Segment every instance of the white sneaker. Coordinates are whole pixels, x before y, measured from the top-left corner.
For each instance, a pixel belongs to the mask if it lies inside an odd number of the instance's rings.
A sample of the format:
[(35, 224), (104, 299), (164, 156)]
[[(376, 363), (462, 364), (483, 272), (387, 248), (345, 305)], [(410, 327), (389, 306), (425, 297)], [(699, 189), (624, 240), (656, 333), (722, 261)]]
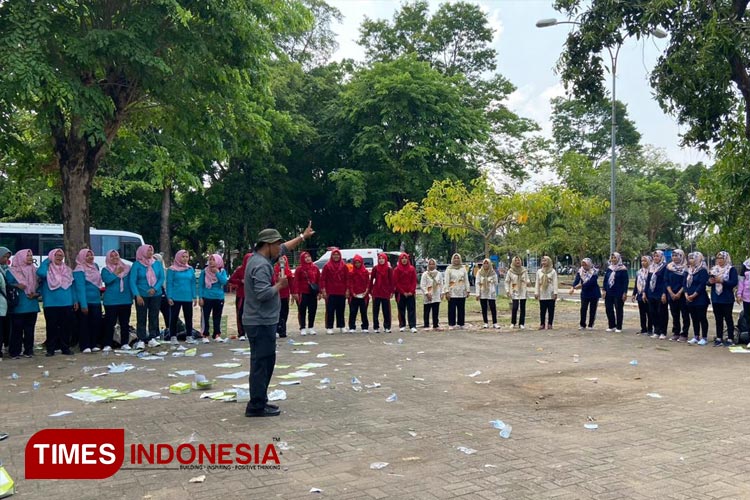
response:
[(411, 328), (411, 333), (417, 333), (417, 329), (415, 328)]
[(485, 329), (489, 328), (489, 324), (488, 323), (484, 323), (482, 328)]
[(661, 334), (659, 337), (660, 340), (664, 340), (668, 337), (664, 334)]
[(204, 344), (208, 344), (210, 343), (210, 339), (207, 337), (203, 337), (201, 341)]
[(87, 348), (82, 351), (83, 354), (88, 354), (92, 353), (92, 350), (89, 348)]
[(373, 333), (380, 333), (380, 329), (379, 328), (375, 328), (373, 331)]
[(221, 336), (218, 336), (213, 339), (214, 342), (219, 343), (223, 342), (223, 338), (222, 340)]
[(493, 324), (493, 328), (496, 329), (500, 329), (500, 326), (497, 324)]
[(326, 334), (331, 335), (335, 334), (334, 333), (333, 329), (326, 329)]
[[(700, 342), (699, 340), (697, 344), (698, 345), (703, 346), (707, 345), (707, 340), (705, 338), (701, 338)], [(750, 348), (750, 344), (748, 347)]]
[(364, 329), (363, 328), (362, 333), (366, 334), (369, 333), (369, 329)]
[(156, 347), (160, 346), (160, 343), (155, 339), (150, 339), (147, 345), (149, 346), (147, 347)]
[(338, 328), (338, 333), (340, 334), (344, 333), (348, 333), (348, 329), (340, 328)]
[(456, 327), (454, 326), (449, 326), (448, 329), (450, 331), (452, 331), (456, 329)]
[(306, 328), (302, 328), (300, 331), (300, 335), (302, 336), (306, 336), (307, 334), (307, 330)]
[(614, 329), (615, 333), (622, 333), (622, 329), (615, 329), (615, 331)]
[(189, 344), (196, 344), (198, 343), (197, 339), (193, 338), (194, 337), (190, 337), (186, 339), (186, 343)]
[(686, 342), (690, 345), (694, 345), (698, 343), (699, 341), (699, 339), (695, 337), (694, 337), (689, 340)]
[(121, 350), (125, 350), (126, 351), (131, 350), (131, 346), (129, 344), (125, 343), (120, 348)]
[(179, 342), (177, 336), (172, 336), (170, 341), (172, 345), (179, 345)]
[(102, 352), (111, 352), (112, 350), (111, 346), (105, 346), (102, 350)]
[(140, 350), (145, 349), (145, 343), (142, 341), (138, 341), (135, 346), (136, 351), (137, 350)]
[(246, 337), (245, 336), (241, 336), (237, 339), (240, 341), (245, 341), (246, 339)]
[(311, 329), (308, 329), (308, 334), (311, 335), (317, 335), (317, 331), (313, 328), (309, 328)]
[(612, 332), (615, 330), (612, 328), (608, 328), (604, 331), (608, 332)]
[(520, 329), (524, 330), (525, 329), (525, 325), (523, 323), (521, 326), (520, 324)]
[(386, 329), (385, 328), (384, 333), (391, 333), (391, 329)]
[(93, 347), (92, 350), (92, 352), (97, 352), (101, 351), (101, 349), (97, 347)]
[(406, 328), (404, 327), (400, 327), (399, 330), (399, 332), (404, 332)]

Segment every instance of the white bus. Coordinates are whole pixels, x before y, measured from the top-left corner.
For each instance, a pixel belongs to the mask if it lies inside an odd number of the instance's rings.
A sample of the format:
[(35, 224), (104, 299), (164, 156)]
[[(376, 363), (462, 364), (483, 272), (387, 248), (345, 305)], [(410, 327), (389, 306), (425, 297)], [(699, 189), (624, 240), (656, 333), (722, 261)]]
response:
[[(59, 224), (21, 223), (10, 223), (0, 222), (0, 245), (8, 248), (14, 253), (25, 248), (31, 249), (34, 255), (35, 264), (39, 265), (47, 256), (51, 250), (63, 247), (63, 226)], [(117, 249), (122, 259), (131, 262), (135, 261), (136, 252), (139, 246), (144, 244), (142, 236), (131, 232), (90, 228), (91, 248), (95, 256), (95, 261), (101, 269), (105, 266), (106, 252), (112, 249)], [(75, 255), (67, 255), (66, 261), (70, 267), (75, 268)]]

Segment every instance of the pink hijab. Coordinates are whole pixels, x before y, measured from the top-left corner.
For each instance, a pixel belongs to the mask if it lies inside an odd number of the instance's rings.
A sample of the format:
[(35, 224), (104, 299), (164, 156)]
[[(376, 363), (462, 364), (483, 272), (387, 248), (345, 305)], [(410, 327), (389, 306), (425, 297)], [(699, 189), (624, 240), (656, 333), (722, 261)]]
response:
[(34, 253), (29, 249), (22, 249), (16, 253), (11, 262), (9, 270), (19, 284), (23, 284), (26, 288), (22, 291), (27, 295), (32, 295), (36, 293), (38, 281), (36, 274), (36, 266), (33, 264), (26, 264), (26, 258), (29, 253)]
[(59, 265), (54, 263), (54, 254), (59, 251), (64, 253), (61, 248), (57, 248), (50, 251), (48, 255), (49, 265), (48, 263), (47, 283), (50, 290), (55, 290), (59, 288), (68, 289), (72, 284), (73, 280), (72, 271), (69, 266), (66, 265), (64, 261)]
[[(204, 283), (206, 288), (210, 288), (214, 283), (218, 282), (218, 278), (216, 276), (216, 272), (212, 272), (210, 267), (208, 265), (205, 269)], [(215, 261), (216, 265), (216, 269), (220, 271), (224, 265), (222, 257), (218, 254), (212, 254), (211, 257), (213, 257)]]
[(178, 272), (187, 270), (192, 267), (181, 262), (181, 257), (189, 252), (183, 249), (178, 251), (175, 256), (173, 263), (169, 269)]
[(150, 248), (153, 252), (153, 246), (146, 244), (139, 247), (136, 253), (136, 260), (143, 265), (146, 269), (146, 276), (149, 286), (153, 287), (157, 283), (157, 278), (155, 273), (152, 267), (155, 261), (153, 257), (149, 258), (146, 257), (146, 253)]
[[(124, 278), (129, 274), (131, 267), (130, 265), (119, 259), (119, 264), (115, 264), (111, 258), (116, 254), (119, 258), (119, 253), (114, 249), (107, 252), (106, 257), (106, 267), (109, 271), (120, 279), (120, 292), (124, 292)], [(118, 265), (122, 267), (123, 271), (119, 274), (115, 273)]]
[(76, 258), (77, 265), (73, 272), (84, 272), (86, 280), (98, 288), (101, 286), (101, 278), (98, 267), (94, 263), (88, 264), (86, 260), (88, 254), (93, 253), (91, 249), (85, 248), (80, 250)]

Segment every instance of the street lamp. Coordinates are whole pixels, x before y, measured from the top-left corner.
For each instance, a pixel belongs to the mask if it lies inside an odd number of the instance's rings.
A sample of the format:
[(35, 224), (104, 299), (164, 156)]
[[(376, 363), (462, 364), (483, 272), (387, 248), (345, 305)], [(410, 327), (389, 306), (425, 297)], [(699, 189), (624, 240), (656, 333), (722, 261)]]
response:
[[(610, 193), (611, 197), (610, 202), (610, 255), (616, 251), (615, 239), (616, 191), (616, 82), (617, 60), (622, 43), (619, 43), (613, 53), (611, 46), (607, 48), (611, 61), (612, 86), (611, 133), (611, 176)], [(536, 21), (536, 27), (543, 28), (564, 24), (571, 24), (580, 26), (582, 23), (575, 21), (559, 21), (553, 17)], [(668, 34), (659, 28), (655, 28), (649, 33), (657, 38), (665, 38)]]

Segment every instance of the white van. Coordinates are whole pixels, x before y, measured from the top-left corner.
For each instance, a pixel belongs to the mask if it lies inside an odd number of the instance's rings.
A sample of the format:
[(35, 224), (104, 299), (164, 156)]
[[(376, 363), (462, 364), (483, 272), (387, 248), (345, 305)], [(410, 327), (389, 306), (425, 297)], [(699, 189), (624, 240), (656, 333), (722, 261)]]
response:
[[(363, 258), (364, 266), (370, 271), (377, 263), (378, 254), (383, 253), (383, 249), (373, 248), (367, 248), (365, 249), (340, 249), (342, 260), (347, 263), (351, 263), (354, 256), (359, 255)], [(321, 258), (314, 262), (317, 267), (322, 270), (323, 266), (330, 260), (331, 254), (331, 250), (328, 250)]]

